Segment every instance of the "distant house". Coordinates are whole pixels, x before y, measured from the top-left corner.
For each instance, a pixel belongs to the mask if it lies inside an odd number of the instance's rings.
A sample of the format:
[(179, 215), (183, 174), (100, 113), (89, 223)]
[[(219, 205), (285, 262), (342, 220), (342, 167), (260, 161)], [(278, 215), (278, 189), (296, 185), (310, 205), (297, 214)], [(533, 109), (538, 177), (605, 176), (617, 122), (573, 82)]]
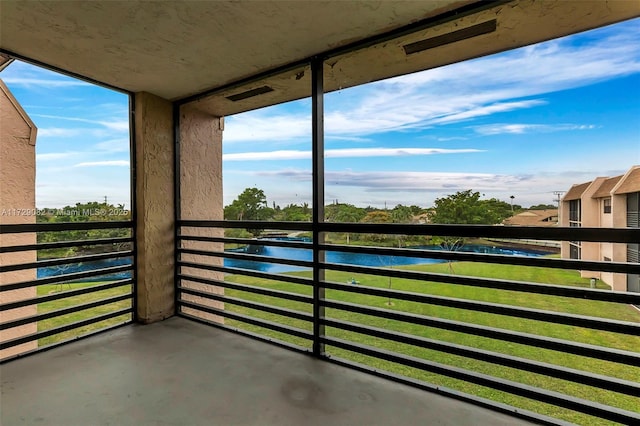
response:
[(520, 226), (533, 226), (544, 227), (557, 226), (559, 221), (558, 216), (558, 209), (547, 209), (543, 210), (528, 210), (524, 211), (504, 220), (503, 225)]
[[(623, 175), (612, 177), (599, 177), (589, 182), (573, 185), (562, 199), (560, 206), (560, 226), (569, 226), (620, 228), (625, 227), (640, 228), (640, 166), (633, 166)], [(639, 263), (639, 244), (606, 243), (594, 242), (562, 242), (561, 253), (563, 258), (599, 261), (628, 262)], [(633, 274), (581, 271), (583, 277), (600, 279), (611, 286), (614, 290), (640, 292), (640, 275)]]

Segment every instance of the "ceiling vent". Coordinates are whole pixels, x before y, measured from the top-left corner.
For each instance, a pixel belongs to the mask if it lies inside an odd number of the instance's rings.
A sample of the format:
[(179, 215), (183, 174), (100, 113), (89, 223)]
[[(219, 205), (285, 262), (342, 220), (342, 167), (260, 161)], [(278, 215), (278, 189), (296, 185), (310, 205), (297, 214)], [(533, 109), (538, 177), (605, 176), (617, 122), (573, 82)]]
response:
[(438, 36), (411, 43), (403, 46), (406, 55), (408, 55), (459, 41), (467, 39), (484, 34), (490, 33), (495, 31), (497, 27), (497, 21), (495, 19), (455, 31)]
[(275, 90), (268, 86), (263, 86), (233, 95), (225, 97), (234, 102), (242, 100), (249, 98), (266, 93), (274, 91)]

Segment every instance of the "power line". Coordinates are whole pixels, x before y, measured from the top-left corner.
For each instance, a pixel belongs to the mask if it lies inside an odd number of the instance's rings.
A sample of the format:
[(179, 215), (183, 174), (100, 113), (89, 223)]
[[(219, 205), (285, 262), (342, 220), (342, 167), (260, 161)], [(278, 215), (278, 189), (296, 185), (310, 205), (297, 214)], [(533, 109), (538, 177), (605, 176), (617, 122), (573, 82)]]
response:
[(557, 198), (552, 201), (556, 203), (557, 203), (558, 207), (559, 207), (561, 199), (561, 197), (564, 193), (564, 191), (554, 191), (553, 193), (556, 197)]

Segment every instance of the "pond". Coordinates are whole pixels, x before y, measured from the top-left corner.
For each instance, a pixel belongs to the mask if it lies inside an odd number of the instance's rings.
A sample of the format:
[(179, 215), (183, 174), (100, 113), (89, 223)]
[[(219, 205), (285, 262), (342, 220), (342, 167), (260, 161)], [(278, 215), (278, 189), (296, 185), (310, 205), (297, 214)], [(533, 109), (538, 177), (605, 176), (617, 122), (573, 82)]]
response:
[[(327, 262), (353, 265), (381, 267), (390, 267), (402, 265), (442, 263), (447, 260), (412, 257), (408, 257), (329, 251), (325, 254)], [(38, 268), (36, 277), (41, 278), (123, 265), (131, 264), (132, 258), (113, 259)], [(307, 261), (312, 261), (312, 249), (291, 248), (268, 246), (247, 246), (245, 248), (233, 250), (235, 252), (246, 252), (257, 253), (268, 257)], [(264, 262), (230, 259), (224, 259), (224, 266), (275, 273), (304, 270), (308, 268)], [(497, 246), (465, 245), (456, 251), (467, 252), (524, 256), (539, 256), (550, 254), (550, 251), (529, 249), (517, 249)], [(131, 278), (131, 272), (122, 272), (105, 276), (86, 278), (80, 281), (101, 281)], [(409, 248), (424, 250), (444, 250), (438, 246), (420, 246)], [(255, 249), (260, 247), (260, 251)]]
[[(413, 257), (408, 257), (329, 251), (326, 254), (326, 261), (332, 263), (338, 263), (365, 266), (385, 267), (418, 264), (443, 263), (447, 260)], [(541, 249), (519, 249), (495, 246), (471, 245), (465, 245), (455, 251), (506, 255), (529, 256), (535, 257), (549, 254), (552, 252)], [(308, 268), (272, 263), (230, 259), (225, 259), (224, 266), (247, 269), (273, 273), (278, 273), (292, 271), (308, 270)], [(269, 257), (308, 261), (312, 261), (312, 251), (308, 249), (262, 246), (258, 254)], [(412, 249), (442, 251), (442, 247), (436, 246), (408, 247)], [(249, 246), (245, 248), (233, 251), (242, 251), (257, 252), (254, 248), (259, 246)]]

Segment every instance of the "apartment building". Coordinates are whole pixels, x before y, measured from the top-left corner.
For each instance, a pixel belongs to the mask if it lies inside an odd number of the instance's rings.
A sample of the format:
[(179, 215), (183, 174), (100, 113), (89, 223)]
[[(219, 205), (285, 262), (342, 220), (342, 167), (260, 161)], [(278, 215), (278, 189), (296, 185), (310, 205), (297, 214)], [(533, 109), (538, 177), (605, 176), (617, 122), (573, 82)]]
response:
[[(640, 166), (632, 166), (624, 175), (612, 177), (599, 177), (589, 182), (573, 185), (562, 199), (560, 209), (560, 226), (580, 227), (627, 228), (640, 228)], [(625, 244), (621, 243), (568, 241), (562, 243), (561, 253), (563, 258), (597, 261), (628, 262), (639, 263), (639, 243)], [(611, 286), (613, 290), (623, 291), (640, 292), (640, 275), (606, 272), (580, 271), (583, 277), (600, 279)]]

